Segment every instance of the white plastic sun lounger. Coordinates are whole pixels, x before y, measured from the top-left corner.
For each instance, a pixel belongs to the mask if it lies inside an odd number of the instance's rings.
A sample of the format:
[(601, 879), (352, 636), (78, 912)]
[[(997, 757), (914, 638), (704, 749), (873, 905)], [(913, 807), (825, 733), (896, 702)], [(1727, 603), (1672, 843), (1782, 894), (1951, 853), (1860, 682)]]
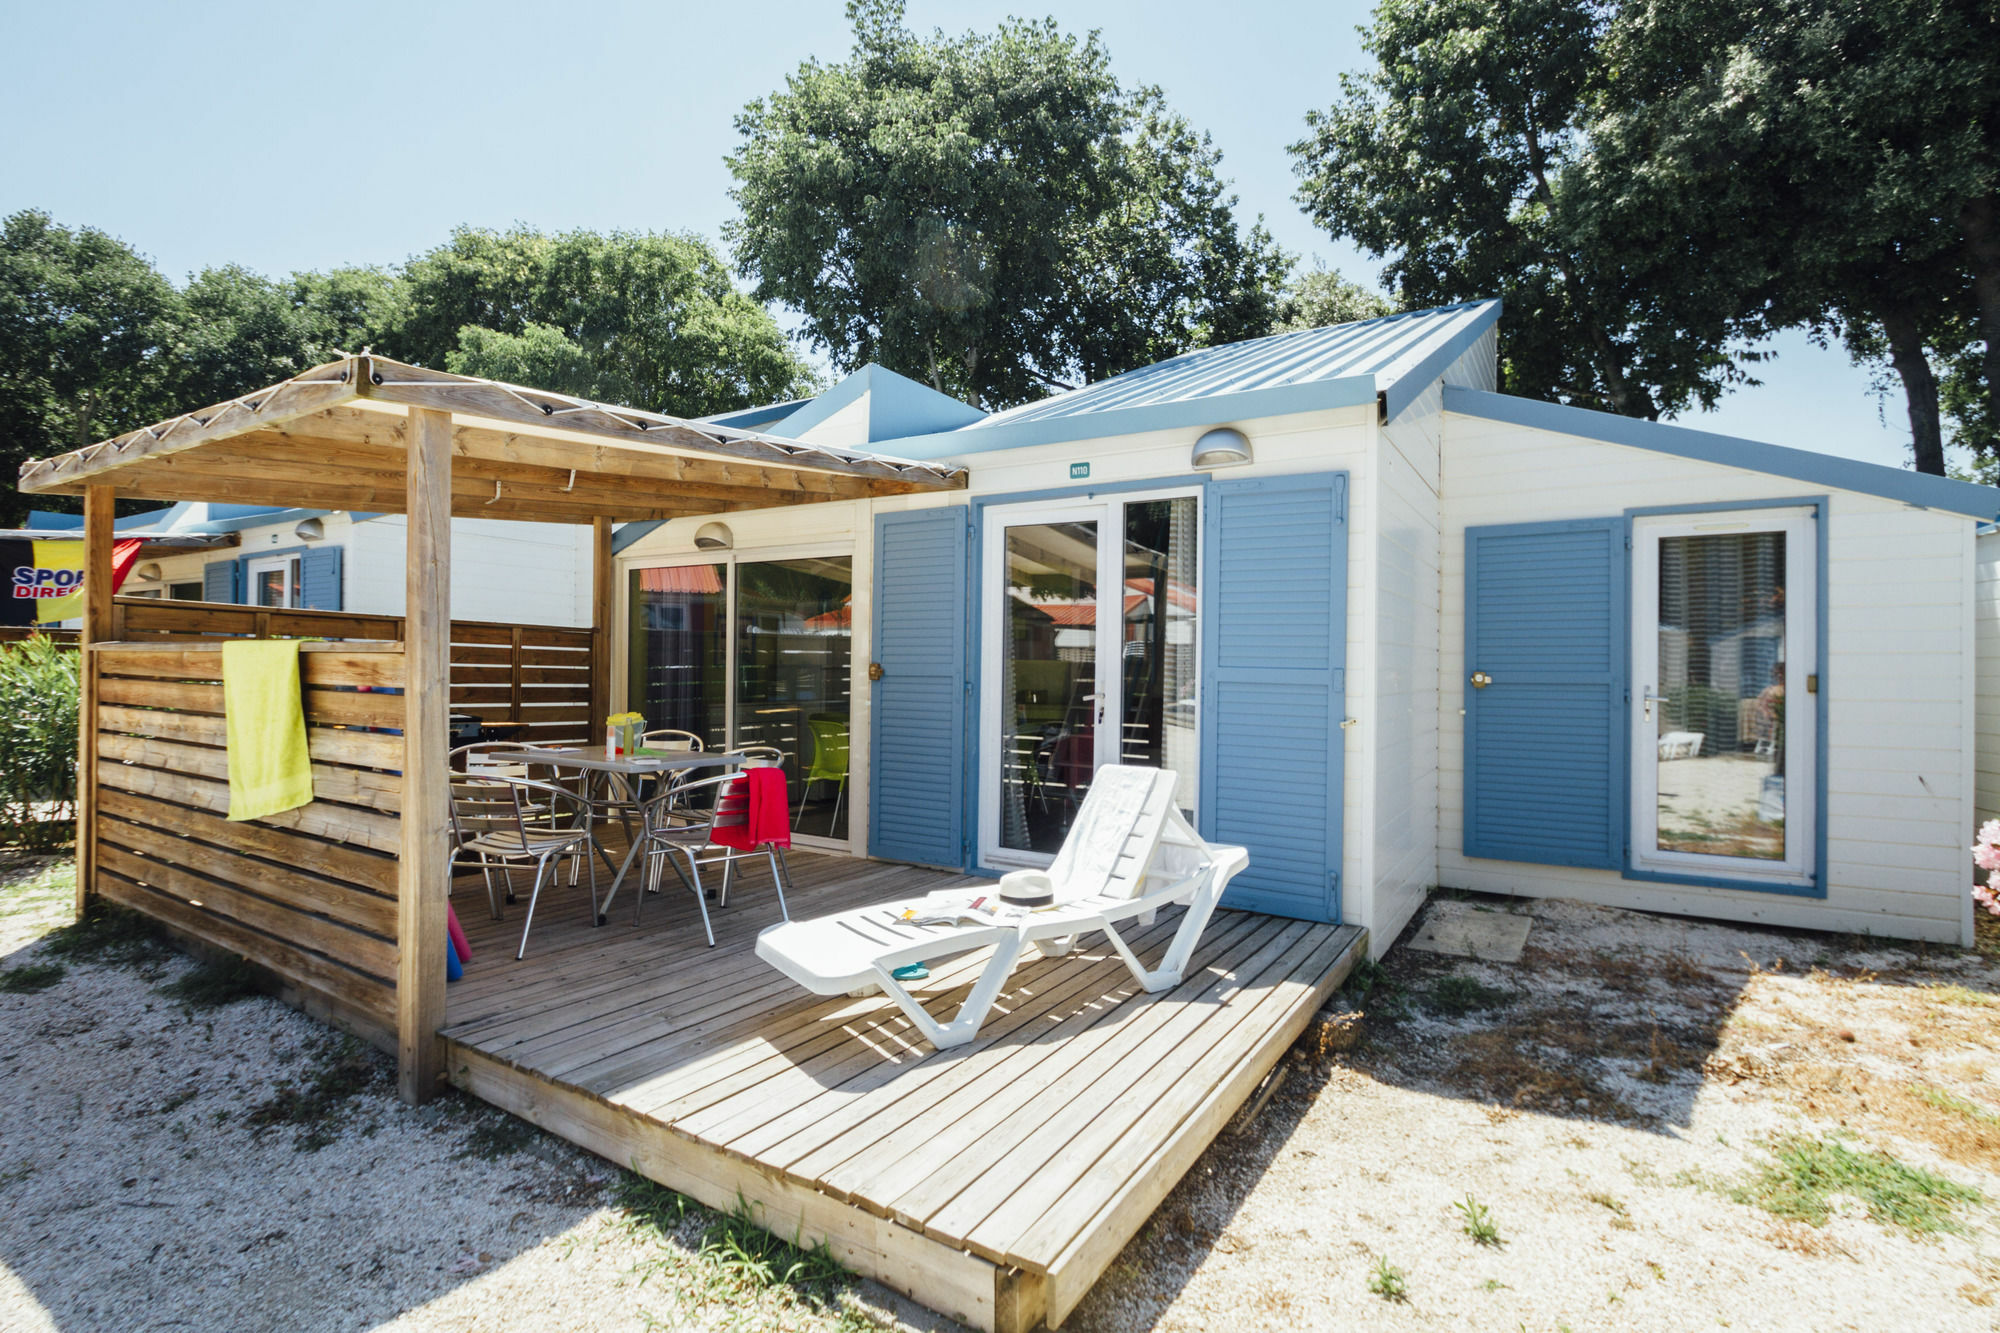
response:
[[(1177, 985), (1227, 883), (1249, 863), (1242, 847), (1205, 843), (1174, 804), (1175, 774), (1166, 770), (1108, 765), (1097, 772), (1057, 858), (1047, 871), (1022, 870), (1004, 876), (999, 888), (1022, 895), (1053, 894), (1053, 903), (991, 923), (919, 925), (905, 914), (921, 916), (944, 902), (964, 902), (977, 890), (962, 890), (771, 926), (757, 936), (757, 955), (817, 995), (886, 993), (938, 1049), (972, 1042), (1021, 954), (1029, 944), (1051, 958), (1066, 953), (1082, 934), (1102, 930), (1140, 984), (1150, 993)], [(939, 1023), (893, 974), (899, 968), (990, 946), (995, 951), (953, 1020)], [(1118, 929), (1120, 923), (1151, 924), (1159, 908), (1175, 905), (1187, 908), (1158, 968), (1147, 970)]]

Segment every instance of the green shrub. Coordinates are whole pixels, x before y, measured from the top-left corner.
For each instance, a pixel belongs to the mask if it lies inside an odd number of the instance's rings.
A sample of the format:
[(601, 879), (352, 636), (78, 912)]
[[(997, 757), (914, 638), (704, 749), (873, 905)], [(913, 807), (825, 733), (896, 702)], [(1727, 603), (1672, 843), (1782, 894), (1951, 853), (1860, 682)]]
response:
[(76, 783), (80, 652), (60, 649), (46, 636), (33, 635), (22, 641), (0, 645), (0, 840), (38, 848), (58, 845), (70, 839)]

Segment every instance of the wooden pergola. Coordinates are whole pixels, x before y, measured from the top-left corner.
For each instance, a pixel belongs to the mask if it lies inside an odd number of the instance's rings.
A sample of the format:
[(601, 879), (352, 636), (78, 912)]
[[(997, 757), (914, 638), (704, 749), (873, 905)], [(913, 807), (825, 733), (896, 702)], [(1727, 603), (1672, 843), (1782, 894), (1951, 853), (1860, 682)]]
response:
[[(402, 646), (405, 705), (395, 1002), (401, 1092), (411, 1101), (427, 1098), (439, 1087), (438, 1027), (443, 1020), (448, 862), (447, 724), (450, 615), (450, 524), (452, 516), (590, 524), (594, 528), (593, 709), (602, 712), (608, 695), (613, 523), (953, 489), (967, 483), (962, 469), (831, 448), (422, 368), (364, 353), (323, 365), (270, 388), (21, 467), (19, 489), (25, 493), (81, 495), (85, 498), (86, 602), (82, 639), (86, 647), (110, 638), (114, 499), (213, 500), (407, 515), (407, 598)], [(78, 810), (79, 911), (93, 883), (95, 701), (86, 686)]]

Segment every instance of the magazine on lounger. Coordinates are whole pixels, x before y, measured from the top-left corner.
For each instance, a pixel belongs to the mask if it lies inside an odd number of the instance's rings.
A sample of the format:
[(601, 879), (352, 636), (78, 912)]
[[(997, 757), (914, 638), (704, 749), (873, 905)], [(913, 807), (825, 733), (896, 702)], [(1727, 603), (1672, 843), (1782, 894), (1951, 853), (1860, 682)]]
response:
[(1014, 923), (1027, 913), (1025, 908), (1003, 902), (997, 892), (989, 891), (970, 896), (962, 890), (933, 892), (921, 902), (903, 910), (903, 919), (915, 925), (930, 926), (947, 926), (965, 924), (997, 925)]

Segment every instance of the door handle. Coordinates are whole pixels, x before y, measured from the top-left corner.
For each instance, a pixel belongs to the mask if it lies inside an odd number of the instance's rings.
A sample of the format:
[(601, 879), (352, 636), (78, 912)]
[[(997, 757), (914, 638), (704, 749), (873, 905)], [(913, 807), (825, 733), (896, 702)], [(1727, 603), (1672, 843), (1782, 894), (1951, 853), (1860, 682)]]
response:
[(1653, 706), (1655, 702), (1664, 703), (1668, 697), (1654, 693), (1652, 687), (1648, 686), (1642, 693), (1643, 713), (1643, 719), (1651, 722), (1653, 715)]
[(1475, 689), (1483, 689), (1492, 683), (1492, 677), (1483, 671), (1476, 671), (1471, 674), (1470, 682)]
[(868, 678), (872, 682), (880, 681), (885, 674), (884, 669), (879, 662), (871, 662), (867, 669)]

